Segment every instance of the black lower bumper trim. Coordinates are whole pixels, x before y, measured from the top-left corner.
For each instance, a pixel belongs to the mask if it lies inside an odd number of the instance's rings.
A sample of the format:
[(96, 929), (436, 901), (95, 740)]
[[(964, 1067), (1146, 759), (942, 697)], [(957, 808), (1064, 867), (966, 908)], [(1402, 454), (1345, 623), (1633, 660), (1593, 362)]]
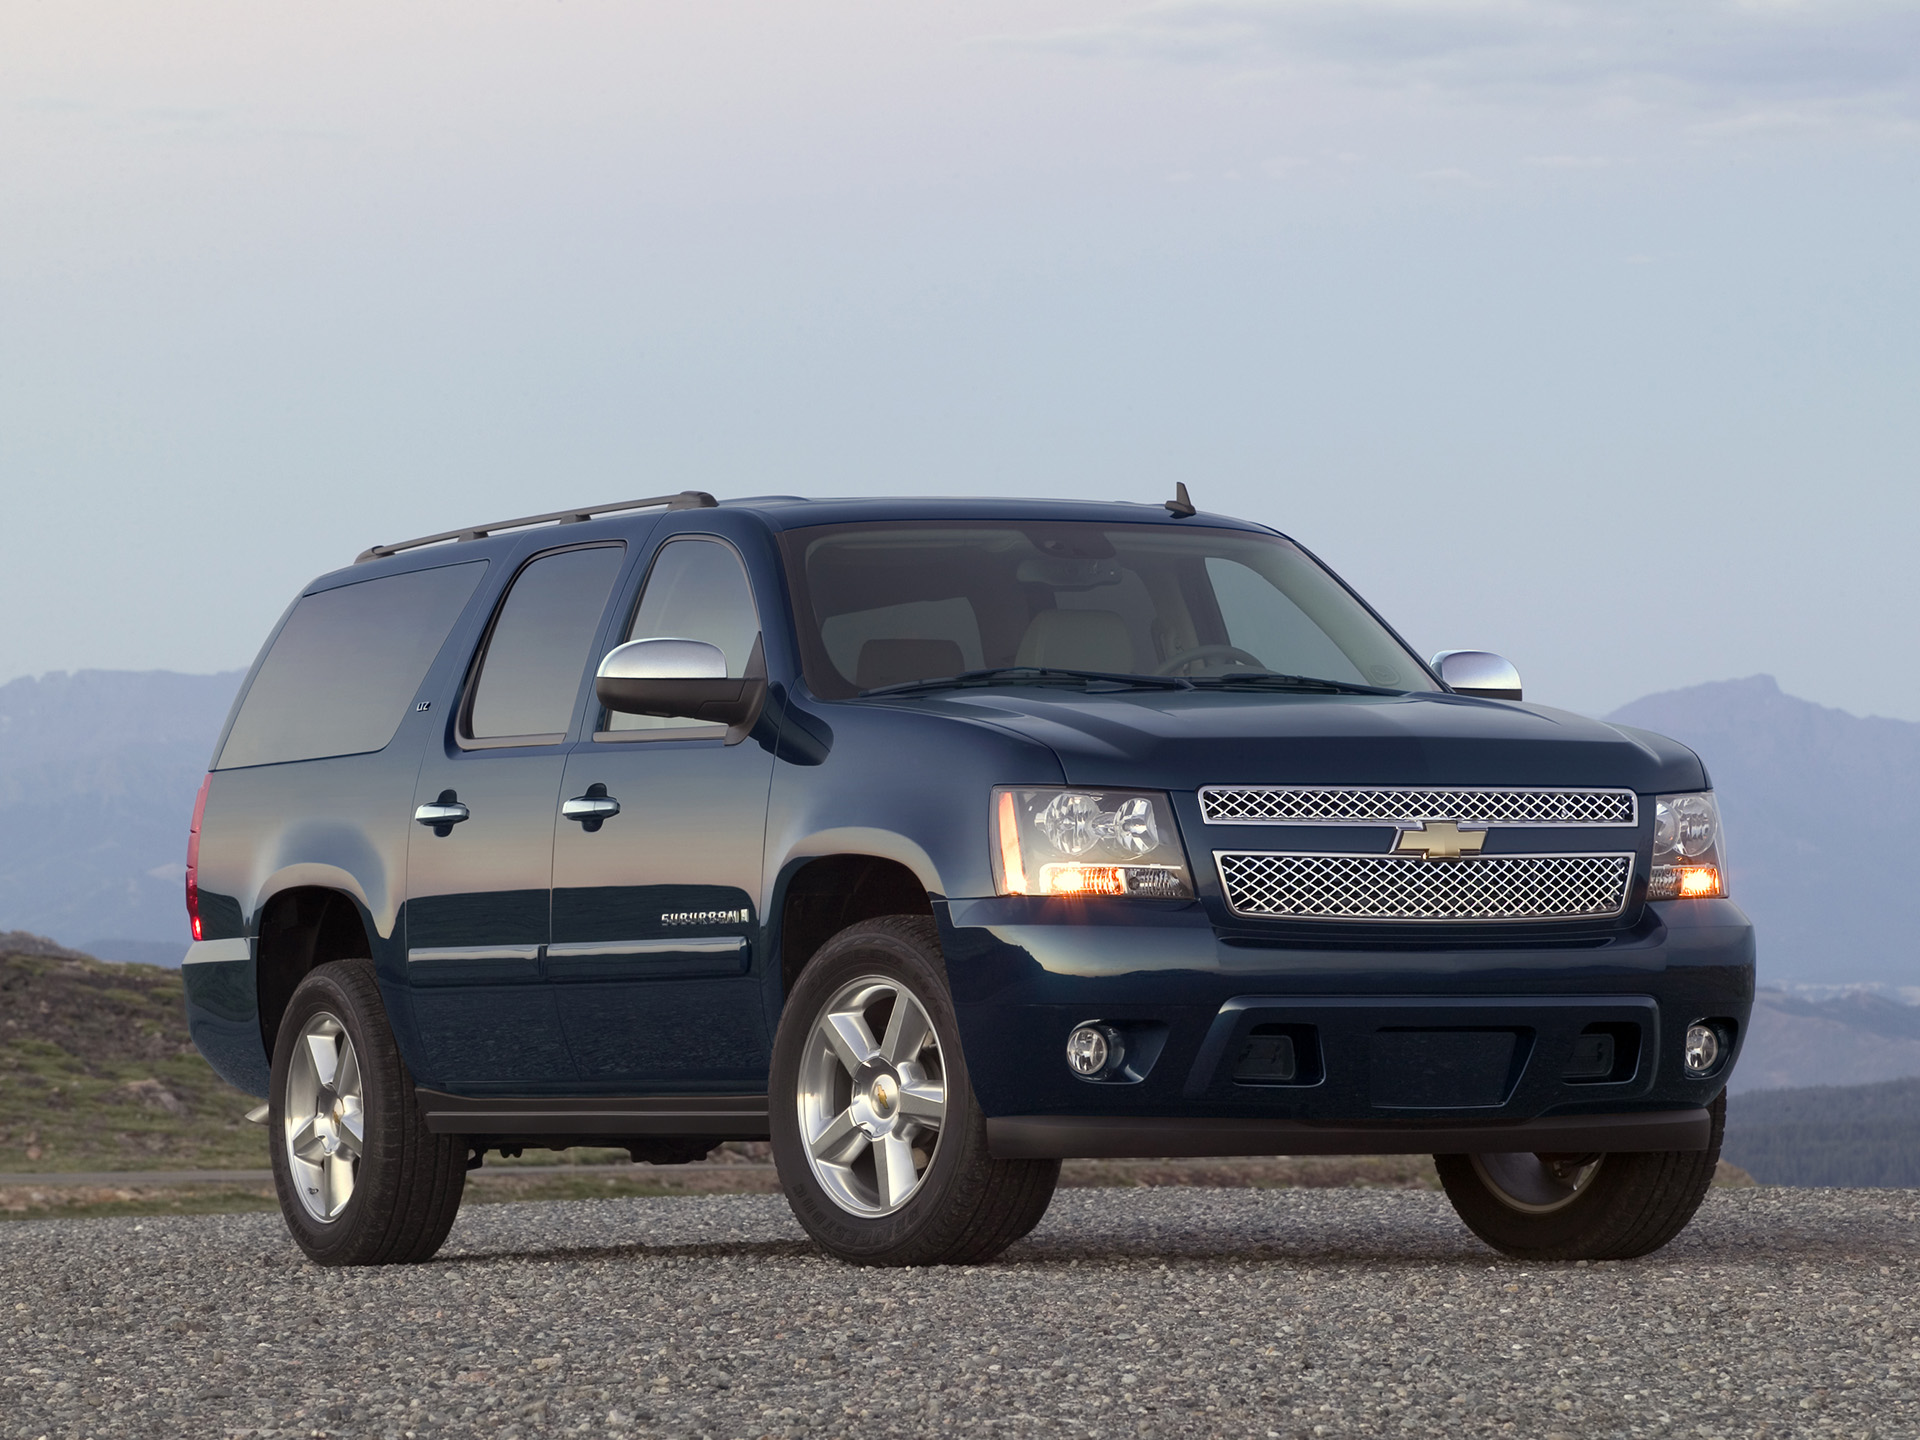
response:
[(618, 1138), (652, 1136), (707, 1136), (719, 1139), (765, 1139), (769, 1133), (767, 1096), (539, 1097), (466, 1097), (421, 1088), (416, 1093), (433, 1133), (520, 1138)]
[(1328, 1124), (1265, 1119), (1166, 1117), (1011, 1116), (987, 1119), (989, 1151), (997, 1158), (1133, 1158), (1307, 1155), (1417, 1154), (1529, 1152), (1548, 1153), (1700, 1151), (1710, 1144), (1711, 1126), (1707, 1109), (1698, 1108), (1629, 1114), (1546, 1117), (1521, 1121)]

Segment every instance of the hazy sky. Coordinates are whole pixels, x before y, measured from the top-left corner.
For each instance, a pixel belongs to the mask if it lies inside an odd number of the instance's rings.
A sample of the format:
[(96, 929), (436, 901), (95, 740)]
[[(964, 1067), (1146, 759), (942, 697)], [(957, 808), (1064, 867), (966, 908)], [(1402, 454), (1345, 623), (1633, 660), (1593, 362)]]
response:
[(1859, 0), (790, 0), (75, 3), (0, 10), (0, 678), (77, 667), (221, 669), (245, 664), (296, 587), (375, 541), (551, 507), (696, 487), (720, 493), (1012, 493), (1159, 500), (1183, 479), (1203, 506), (1278, 524), (1339, 568), (1424, 650), (1481, 645), (1515, 659), (1534, 698), (1600, 711), (1653, 690), (1768, 670), (1791, 692), (1859, 711), (1920, 718), (1920, 566), (1920, 5)]

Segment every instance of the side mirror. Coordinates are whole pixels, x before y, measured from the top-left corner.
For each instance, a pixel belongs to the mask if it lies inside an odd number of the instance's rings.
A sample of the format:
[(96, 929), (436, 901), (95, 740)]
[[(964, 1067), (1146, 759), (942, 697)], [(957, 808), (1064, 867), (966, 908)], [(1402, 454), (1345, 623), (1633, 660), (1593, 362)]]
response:
[(737, 728), (751, 726), (763, 705), (767, 687), (764, 675), (728, 678), (725, 655), (718, 647), (704, 642), (679, 638), (649, 638), (627, 642), (605, 655), (596, 672), (595, 695), (610, 711), (660, 717), (680, 717)]
[(1522, 699), (1522, 682), (1517, 670), (1507, 659), (1490, 652), (1474, 650), (1441, 651), (1433, 657), (1432, 664), (1442, 681), (1456, 693), (1487, 698), (1518, 701)]

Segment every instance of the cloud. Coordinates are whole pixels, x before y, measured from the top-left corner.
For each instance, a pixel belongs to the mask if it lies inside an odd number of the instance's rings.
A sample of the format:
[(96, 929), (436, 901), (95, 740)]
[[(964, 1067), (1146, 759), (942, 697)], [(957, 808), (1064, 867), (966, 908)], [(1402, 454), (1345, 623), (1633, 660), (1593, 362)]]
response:
[(1164, 0), (1099, 26), (1056, 31), (1026, 42), (1093, 56), (1120, 56), (1257, 69), (1304, 64), (1332, 68), (1362, 82), (1492, 99), (1530, 99), (1800, 113), (1812, 109), (1910, 115), (1920, 113), (1920, 7), (1907, 0)]

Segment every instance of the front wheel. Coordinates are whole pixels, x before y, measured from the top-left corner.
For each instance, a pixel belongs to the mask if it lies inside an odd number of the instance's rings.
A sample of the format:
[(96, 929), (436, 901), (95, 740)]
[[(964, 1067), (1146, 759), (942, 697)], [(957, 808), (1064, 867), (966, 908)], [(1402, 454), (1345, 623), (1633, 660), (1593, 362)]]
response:
[(970, 1089), (934, 925), (924, 917), (900, 916), (857, 924), (831, 939), (805, 968), (786, 1004), (774, 1046), (770, 1102), (773, 1151), (782, 1186), (797, 1219), (824, 1249), (851, 1263), (877, 1265), (972, 1263), (989, 1259), (1036, 1226), (1049, 1204), (1059, 1173), (1059, 1161), (996, 1161), (987, 1151), (985, 1119)]
[(1700, 1151), (1568, 1155), (1515, 1153), (1434, 1156), (1436, 1167), (1451, 1204), (1468, 1227), (1489, 1245), (1507, 1255), (1529, 1261), (1617, 1260), (1641, 1257), (1663, 1247), (1690, 1222), (1712, 1181), (1724, 1134), (1725, 1094), (1710, 1105), (1711, 1131), (1709, 1147)]
[(467, 1149), (464, 1139), (428, 1132), (412, 1081), (392, 1036), (370, 961), (344, 960), (318, 966), (301, 981), (284, 1012), (272, 1062), (269, 1119), (273, 1172), (283, 1214), (294, 1240), (312, 1261), (326, 1266), (417, 1262), (431, 1257), (443, 1242), (457, 1214), (464, 1189)]

